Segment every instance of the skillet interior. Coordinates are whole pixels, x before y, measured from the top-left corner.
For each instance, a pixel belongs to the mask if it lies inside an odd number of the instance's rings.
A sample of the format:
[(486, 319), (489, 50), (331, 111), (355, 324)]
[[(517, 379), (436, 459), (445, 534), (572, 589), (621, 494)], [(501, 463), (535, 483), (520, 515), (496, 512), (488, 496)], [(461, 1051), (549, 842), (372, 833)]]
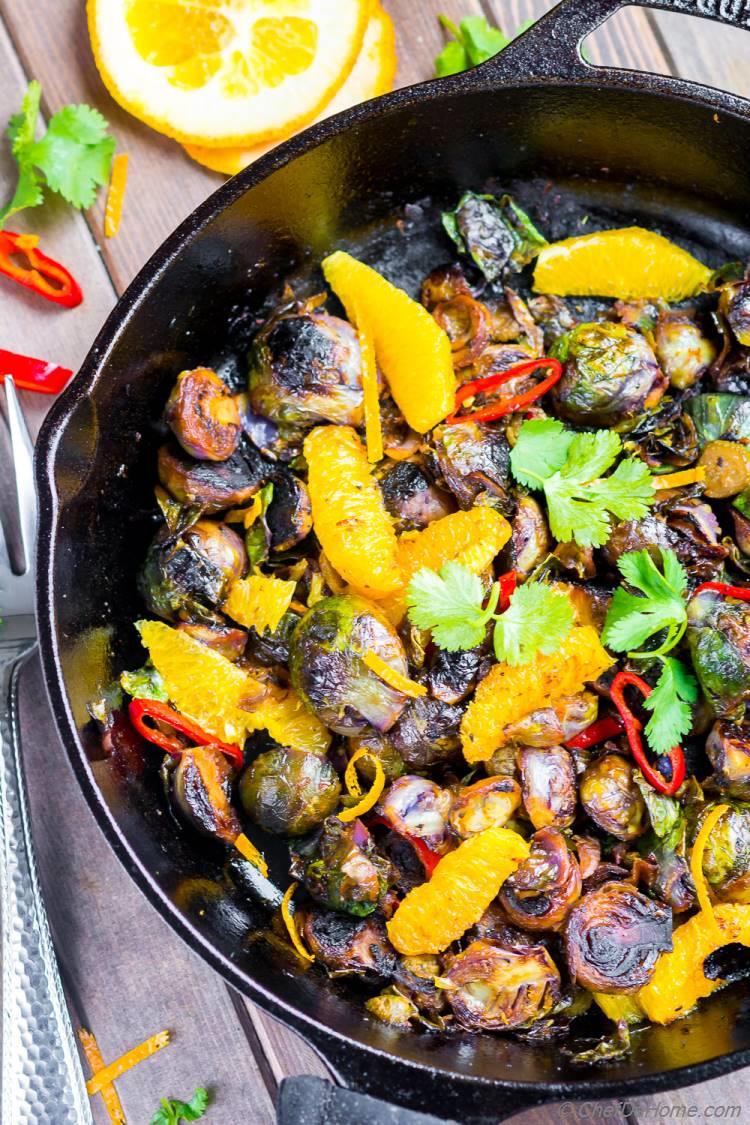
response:
[[(296, 973), (245, 936), (265, 918), (257, 895), (223, 859), (180, 833), (155, 807), (156, 777), (141, 790), (115, 781), (86, 730), (85, 704), (117, 670), (139, 658), (131, 623), (140, 612), (133, 579), (150, 535), (158, 416), (177, 372), (210, 361), (239, 372), (257, 311), (286, 274), (306, 273), (333, 247), (353, 248), (407, 286), (450, 254), (436, 229), (423, 237), (419, 210), (408, 210), (412, 239), (393, 226), (405, 203), (454, 201), (460, 189), (481, 187), (489, 178), (516, 186), (520, 200), (539, 204), (542, 228), (552, 236), (571, 233), (569, 217), (587, 212), (609, 226), (639, 220), (681, 241), (713, 263), (750, 256), (750, 125), (726, 114), (718, 124), (711, 105), (631, 88), (623, 77), (619, 88), (563, 83), (453, 92), (427, 99), (411, 90), (392, 95), (379, 113), (354, 111), (347, 131), (328, 125), (232, 182), (189, 219), (137, 279), (102, 333), (77, 380), (52, 411), (39, 442), (38, 464), (42, 517), (39, 569), (41, 638), (46, 675), (64, 743), (99, 821), (145, 892), (181, 933), (237, 987), (312, 1037), (359, 1088), (468, 1120), (476, 1112), (515, 1112), (527, 1097), (592, 1096), (678, 1085), (750, 1062), (750, 1026), (742, 984), (704, 1003), (699, 1012), (668, 1029), (653, 1027), (635, 1036), (633, 1057), (594, 1072), (570, 1067), (554, 1044), (525, 1044), (498, 1037), (403, 1035), (364, 1018), (358, 1002), (316, 972)], [(282, 852), (271, 858), (272, 876), (283, 877)], [(496, 1084), (518, 1087), (504, 1106)], [(451, 1083), (435, 1081), (434, 1070), (453, 1076)], [(392, 1064), (372, 1051), (401, 1058)]]

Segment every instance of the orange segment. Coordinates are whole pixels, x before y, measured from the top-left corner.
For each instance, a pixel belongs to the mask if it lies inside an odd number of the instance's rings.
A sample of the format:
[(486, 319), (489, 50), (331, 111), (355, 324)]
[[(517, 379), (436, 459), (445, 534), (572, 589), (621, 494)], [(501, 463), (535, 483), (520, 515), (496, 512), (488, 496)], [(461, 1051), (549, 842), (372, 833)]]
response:
[(87, 0), (89, 27), (96, 64), (111, 94), (129, 112), (164, 133), (185, 143), (213, 147), (252, 145), (277, 138), (302, 127), (320, 113), (346, 81), (361, 49), (369, 15), (369, 0), (238, 0)]
[(430, 880), (410, 890), (387, 924), (389, 939), (398, 952), (408, 956), (440, 953), (478, 921), (498, 893), (503, 883), (529, 855), (529, 846), (519, 834), (504, 828), (490, 827), (462, 842), (459, 847), (442, 858), (435, 868)]
[(225, 613), (244, 628), (254, 628), (260, 635), (267, 630), (273, 632), (288, 609), (295, 592), (295, 582), (283, 580), (259, 573), (246, 578), (238, 580), (233, 583), (223, 607)]
[(409, 426), (420, 434), (430, 430), (453, 409), (455, 400), (455, 380), (450, 342), (446, 334), (422, 305), (412, 299), (401, 289), (393, 285), (375, 270), (341, 250), (323, 260), (322, 267), (326, 279), (342, 302), (351, 321), (359, 326), (359, 318), (373, 342), (377, 361), (388, 383), (392, 395)]
[(502, 663), (495, 664), (478, 686), (461, 722), (461, 737), (464, 756), (471, 763), (489, 760), (496, 749), (506, 744), (506, 727), (527, 715), (548, 705), (552, 699), (580, 693), (587, 682), (595, 681), (613, 662), (602, 646), (596, 631), (592, 626), (575, 626), (557, 651), (553, 655), (538, 654), (532, 664), (521, 667), (512, 667)]
[[(396, 71), (395, 33), (393, 23), (387, 12), (378, 3), (368, 22), (361, 51), (348, 77), (338, 92), (324, 108), (315, 120), (320, 121), (349, 107), (383, 94), (392, 88)], [(195, 145), (185, 145), (186, 150), (193, 159), (212, 170), (230, 175), (236, 174), (273, 147), (279, 141), (271, 141), (248, 148), (211, 148)]]
[(386, 597), (401, 585), (402, 577), (396, 558), (396, 536), (379, 488), (372, 475), (366, 452), (356, 432), (349, 426), (321, 426), (311, 431), (305, 440), (304, 451), (309, 471), (309, 488), (315, 532), (326, 555), (334, 569), (362, 595), (376, 599)]
[(545, 246), (538, 256), (534, 273), (533, 289), (537, 292), (562, 296), (596, 296), (617, 298), (625, 300), (646, 299), (662, 299), (669, 302), (680, 301), (694, 295), (707, 285), (712, 271), (687, 252), (657, 233), (638, 227), (608, 230), (570, 238)]

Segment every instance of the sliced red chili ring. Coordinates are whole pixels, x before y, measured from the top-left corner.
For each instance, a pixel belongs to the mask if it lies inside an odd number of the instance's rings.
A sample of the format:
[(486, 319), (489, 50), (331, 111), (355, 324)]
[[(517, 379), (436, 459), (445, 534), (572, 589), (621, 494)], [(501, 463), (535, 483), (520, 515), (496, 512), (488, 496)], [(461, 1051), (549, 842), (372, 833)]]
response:
[(502, 613), (508, 609), (512, 595), (515, 591), (517, 584), (517, 577), (515, 569), (502, 574), (498, 580), (500, 592), (499, 597), (499, 607)]
[(38, 250), (39, 236), (0, 231), (0, 273), (48, 300), (68, 308), (77, 307), (84, 300), (81, 288), (66, 267)]
[[(523, 409), (544, 395), (562, 376), (562, 364), (555, 358), (543, 357), (516, 364), (506, 370), (466, 383), (458, 389), (453, 413), (446, 418), (446, 424), (455, 424), (469, 420), (477, 422), (492, 420)], [(464, 402), (478, 394), (493, 390), (513, 379), (525, 374), (529, 374), (540, 369), (550, 368), (550, 374), (528, 391), (499, 400), (493, 403), (459, 416), (459, 410)]]
[(644, 698), (648, 698), (653, 689), (639, 676), (632, 672), (621, 671), (614, 677), (610, 690), (610, 696), (622, 719), (630, 748), (634, 758), (648, 783), (657, 791), (665, 795), (674, 796), (685, 779), (685, 760), (681, 746), (674, 746), (666, 756), (670, 763), (672, 777), (668, 779), (652, 767), (647, 758), (640, 737), (641, 723), (633, 714), (624, 699), (624, 691), (627, 686), (632, 686), (638, 689)]
[(187, 748), (181, 740), (162, 731), (152, 723), (159, 722), (169, 726), (179, 733), (184, 735), (194, 744), (215, 746), (229, 757), (239, 769), (244, 763), (244, 755), (240, 746), (223, 743), (207, 732), (196, 723), (182, 716), (177, 710), (167, 703), (149, 699), (138, 698), (130, 701), (129, 708), (129, 715), (134, 727), (146, 739), (174, 756), (178, 756)]
[(72, 376), (73, 371), (61, 366), (0, 348), (0, 383), (5, 375), (12, 375), (16, 385), (20, 389), (47, 394), (58, 394)]
[(694, 596), (704, 591), (713, 591), (721, 594), (726, 597), (730, 597), (744, 601), (750, 601), (750, 587), (741, 587), (714, 581), (710, 581), (700, 584), (694, 591)]
[(620, 734), (625, 730), (625, 725), (619, 715), (612, 715), (597, 720), (587, 727), (577, 735), (567, 741), (564, 745), (569, 749), (588, 749)]

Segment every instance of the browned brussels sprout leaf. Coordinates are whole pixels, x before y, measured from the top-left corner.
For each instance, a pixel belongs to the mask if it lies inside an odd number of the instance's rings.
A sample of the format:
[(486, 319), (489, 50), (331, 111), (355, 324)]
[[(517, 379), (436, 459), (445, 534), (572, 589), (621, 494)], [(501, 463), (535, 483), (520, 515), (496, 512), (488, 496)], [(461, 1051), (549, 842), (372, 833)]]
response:
[(271, 538), (266, 519), (266, 514), (274, 496), (274, 483), (270, 482), (263, 486), (258, 494), (258, 498), (261, 508), (260, 512), (245, 534), (245, 544), (249, 563), (251, 567), (258, 566), (267, 559), (271, 543)]
[(394, 986), (390, 986), (378, 995), (370, 998), (365, 1003), (365, 1009), (378, 1019), (393, 1026), (403, 1028), (409, 1025), (410, 1020), (419, 1018), (419, 1012), (414, 1003)]
[(643, 798), (653, 832), (659, 838), (666, 842), (673, 840), (684, 832), (684, 818), (681, 806), (678, 801), (671, 797), (658, 793), (645, 779), (641, 771), (636, 769), (633, 773), (633, 779)]
[(526, 213), (506, 194), (499, 198), (486, 194), (479, 194), (468, 191), (462, 196), (455, 210), (442, 213), (443, 227), (456, 244), (460, 252), (469, 255), (488, 281), (495, 281), (507, 268), (518, 272), (533, 259), (547, 242)]
[(742, 395), (723, 393), (698, 394), (685, 402), (685, 409), (693, 420), (701, 447), (709, 442), (722, 439), (746, 442), (750, 441), (750, 398)]
[(614, 1061), (628, 1056), (631, 1049), (630, 1030), (626, 1021), (622, 1020), (616, 1023), (615, 1032), (611, 1037), (605, 1037), (592, 1045), (588, 1046), (583, 1041), (561, 1046), (562, 1053), (567, 1056), (573, 1065), (587, 1066)]

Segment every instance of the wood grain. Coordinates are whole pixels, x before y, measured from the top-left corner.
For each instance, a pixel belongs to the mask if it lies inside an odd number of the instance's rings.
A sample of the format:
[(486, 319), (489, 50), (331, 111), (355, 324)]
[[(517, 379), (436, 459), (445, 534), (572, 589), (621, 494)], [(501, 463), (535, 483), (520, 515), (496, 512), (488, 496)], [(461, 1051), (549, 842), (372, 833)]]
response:
[(672, 72), (682, 77), (732, 92), (750, 98), (750, 34), (706, 20), (674, 13), (651, 12), (649, 18), (664, 47)]

